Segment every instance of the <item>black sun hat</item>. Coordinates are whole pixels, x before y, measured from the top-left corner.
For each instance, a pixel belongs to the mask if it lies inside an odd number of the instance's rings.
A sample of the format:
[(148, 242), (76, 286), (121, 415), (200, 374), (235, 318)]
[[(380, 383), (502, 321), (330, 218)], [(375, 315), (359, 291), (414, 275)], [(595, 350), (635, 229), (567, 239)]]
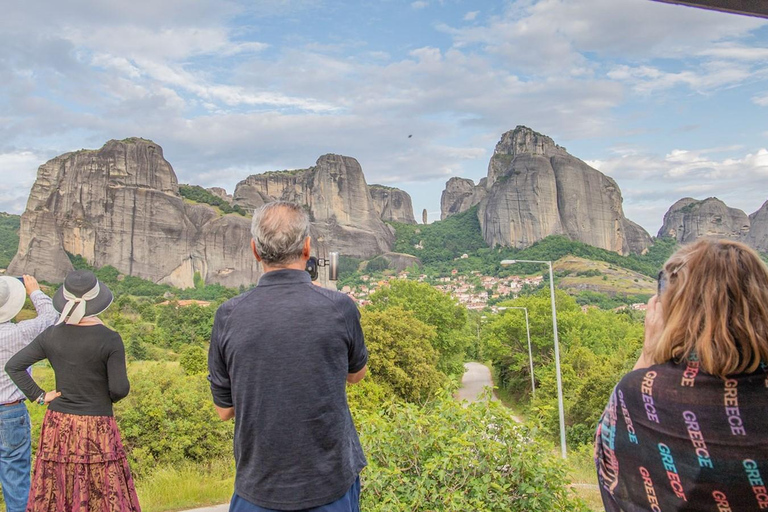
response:
[(76, 270), (68, 274), (63, 284), (53, 296), (53, 306), (60, 315), (57, 324), (64, 322), (68, 324), (78, 324), (82, 318), (97, 315), (107, 309), (113, 300), (113, 294), (103, 282), (97, 279), (93, 272), (86, 270)]

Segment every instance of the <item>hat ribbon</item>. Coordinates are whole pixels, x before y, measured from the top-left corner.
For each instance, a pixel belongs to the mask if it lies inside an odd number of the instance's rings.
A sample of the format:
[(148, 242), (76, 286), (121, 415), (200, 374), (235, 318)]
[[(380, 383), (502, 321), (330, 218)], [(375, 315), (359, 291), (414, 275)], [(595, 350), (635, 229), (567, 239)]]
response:
[(62, 310), (61, 314), (56, 324), (62, 323), (66, 319), (67, 325), (75, 325), (79, 323), (85, 315), (87, 301), (94, 299), (100, 294), (100, 287), (98, 281), (96, 285), (90, 290), (82, 295), (82, 297), (77, 297), (67, 290), (65, 285), (63, 288), (63, 297), (68, 301)]

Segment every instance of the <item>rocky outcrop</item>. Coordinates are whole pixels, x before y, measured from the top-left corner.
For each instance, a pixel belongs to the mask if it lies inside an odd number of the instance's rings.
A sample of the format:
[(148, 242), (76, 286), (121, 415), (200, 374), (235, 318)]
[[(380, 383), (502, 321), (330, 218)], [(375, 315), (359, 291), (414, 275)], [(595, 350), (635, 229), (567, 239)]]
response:
[(480, 203), (478, 214), (486, 243), (492, 246), (526, 247), (550, 235), (562, 234), (584, 243), (623, 254), (643, 252), (650, 244), (652, 239), (642, 228), (624, 217), (621, 193), (616, 182), (570, 154), (550, 138), (523, 126), (518, 127), (502, 135), (489, 164), (486, 187), (487, 195)]
[(380, 257), (387, 261), (390, 269), (400, 272), (414, 266), (421, 268), (422, 267), (422, 263), (420, 259), (414, 256), (408, 254), (389, 252), (381, 255)]
[(185, 204), (179, 195), (176, 176), (171, 166), (163, 157), (162, 148), (151, 141), (132, 138), (121, 141), (111, 140), (98, 150), (83, 150), (59, 156), (41, 166), (21, 220), (19, 250), (9, 268), (12, 273), (29, 273), (47, 281), (60, 282), (72, 268), (66, 253), (80, 255), (96, 267), (113, 266), (123, 273), (181, 287), (193, 286), (194, 273), (199, 272), (206, 281), (232, 286), (257, 282), (260, 270), (248, 251), (250, 221), (238, 215), (220, 216), (209, 206)]
[(765, 253), (768, 252), (768, 200), (758, 210), (749, 216), (750, 226), (746, 241), (749, 245), (758, 250)]
[(375, 207), (381, 219), (386, 222), (396, 222), (401, 223), (416, 224), (413, 211), (412, 201), (410, 195), (406, 192), (396, 188), (373, 184), (369, 188), (369, 190)]
[(379, 217), (359, 163), (354, 158), (329, 154), (320, 157), (315, 166), (308, 169), (270, 172), (250, 176), (238, 184), (234, 193), (234, 203), (246, 208), (256, 208), (268, 202), (280, 199), (295, 202), (304, 206), (310, 215), (321, 242), (326, 241), (331, 246), (329, 250), (337, 251), (345, 255), (364, 259), (389, 251), (394, 241), (394, 232)]
[(206, 190), (216, 196), (231, 204), (233, 203), (233, 196), (227, 193), (227, 191), (223, 188), (217, 187), (207, 188)]
[(673, 237), (680, 243), (689, 243), (701, 237), (729, 238), (735, 240), (746, 240), (750, 230), (750, 220), (744, 212), (738, 209), (729, 207), (713, 196), (704, 200), (698, 200), (691, 198), (684, 198), (673, 204), (664, 216), (663, 224), (658, 234), (659, 237)]
[(461, 213), (480, 203), (486, 194), (486, 178), (481, 179), (478, 185), (474, 184), (473, 180), (459, 177), (452, 177), (446, 183), (446, 187), (443, 192), (441, 198), (441, 221), (453, 214)]

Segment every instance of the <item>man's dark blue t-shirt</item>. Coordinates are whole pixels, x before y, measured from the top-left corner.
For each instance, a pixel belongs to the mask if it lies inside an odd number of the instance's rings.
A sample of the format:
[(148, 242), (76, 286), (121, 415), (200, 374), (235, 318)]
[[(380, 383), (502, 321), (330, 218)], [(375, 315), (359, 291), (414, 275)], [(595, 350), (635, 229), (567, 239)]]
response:
[(356, 479), (366, 462), (346, 399), (346, 376), (365, 367), (368, 356), (356, 306), (347, 295), (313, 285), (308, 274), (299, 270), (285, 269), (264, 273), (255, 289), (225, 302), (216, 312), (209, 354), (209, 378), (215, 405), (235, 408), (235, 430), (234, 447), (237, 470), (234, 492), (258, 506), (280, 510), (298, 510), (330, 503), (344, 495)]

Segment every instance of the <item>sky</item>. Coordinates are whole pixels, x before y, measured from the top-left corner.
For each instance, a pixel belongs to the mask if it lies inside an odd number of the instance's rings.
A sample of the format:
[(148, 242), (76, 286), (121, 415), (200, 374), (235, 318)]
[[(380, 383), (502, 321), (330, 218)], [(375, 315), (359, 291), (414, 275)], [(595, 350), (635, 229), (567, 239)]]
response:
[(670, 205), (684, 197), (718, 197), (728, 205), (752, 214), (768, 199), (768, 20), (638, 0), (378, 0), (337, 1), (327, 0), (133, 0), (129, 2), (35, 0), (5, 3), (0, 21), (0, 211), (22, 213), (39, 165), (63, 152), (101, 147), (107, 140), (138, 136), (160, 143), (180, 182), (229, 190), (246, 177), (264, 171), (311, 167), (322, 154), (337, 153), (358, 159), (368, 182), (398, 187), (411, 194), (417, 220), (426, 208), (431, 222), (440, 218), (440, 196), (448, 179), (457, 176), (478, 180), (485, 176), (493, 149), (503, 133), (521, 124), (548, 135), (574, 155), (615, 179), (623, 192), (625, 214), (655, 236)]

